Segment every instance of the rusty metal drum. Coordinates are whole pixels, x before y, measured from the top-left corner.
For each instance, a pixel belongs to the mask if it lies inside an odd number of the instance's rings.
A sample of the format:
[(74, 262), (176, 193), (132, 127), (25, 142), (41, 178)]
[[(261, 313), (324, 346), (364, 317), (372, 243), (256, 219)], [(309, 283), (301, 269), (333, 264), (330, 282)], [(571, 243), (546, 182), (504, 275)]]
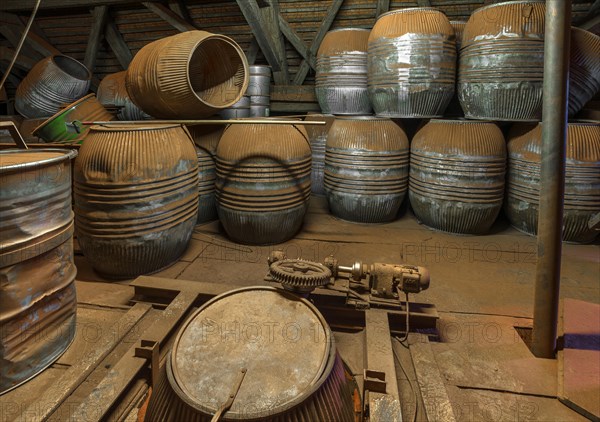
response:
[(79, 152), (75, 167), (75, 216), (77, 236), (82, 252), (97, 272), (108, 278), (130, 278), (155, 272), (171, 264), (183, 254), (187, 247), (197, 218), (198, 206), (198, 159), (192, 139), (186, 129), (179, 125), (153, 125), (149, 123), (135, 126), (92, 126), (88, 135)]
[(134, 104), (129, 95), (126, 88), (126, 71), (121, 71), (105, 76), (100, 83), (97, 93), (98, 101), (104, 106), (109, 108), (116, 107), (118, 111), (116, 115), (118, 120), (128, 121), (132, 121), (152, 119), (152, 117), (141, 110), (138, 106)]
[[(568, 124), (563, 220), (563, 241), (578, 243), (590, 243), (597, 237), (598, 232), (589, 226), (589, 222), (600, 213), (600, 122), (572, 122)], [(540, 186), (542, 128), (541, 124), (523, 124), (514, 126), (509, 133), (507, 193), (505, 211), (512, 225), (519, 230), (532, 235), (537, 233)]]
[(317, 54), (315, 82), (315, 93), (323, 114), (358, 115), (369, 115), (372, 111), (367, 90), (367, 49), (370, 30), (357, 28), (343, 28), (327, 32), (319, 48)]
[(307, 134), (302, 126), (289, 124), (236, 124), (228, 127), (224, 132), (217, 148), (216, 180), (217, 207), (220, 220), (228, 236), (234, 241), (247, 244), (276, 244), (291, 239), (300, 229), (308, 207), (311, 185), (311, 151)]
[(418, 131), (411, 143), (411, 155), (409, 189), (410, 202), (417, 219), (428, 226), (441, 231), (463, 234), (485, 234), (491, 227), (501, 210), (504, 194), (506, 166), (506, 146), (502, 132), (494, 123), (481, 121), (449, 120), (432, 120)]
[(398, 118), (423, 118), (442, 116), (455, 90), (456, 52), (453, 29), (445, 15), (439, 10), (429, 7), (400, 9), (382, 14), (375, 23), (368, 40), (368, 92), (373, 109), (378, 116)]
[(174, 341), (173, 347), (161, 372), (158, 384), (150, 399), (145, 418), (146, 422), (171, 420), (180, 421), (210, 422), (236, 385), (240, 385), (231, 407), (221, 415), (221, 421), (321, 421), (354, 422), (356, 418), (353, 401), (357, 386), (351, 375), (347, 373), (337, 350), (333, 335), (322, 315), (309, 301), (287, 292), (270, 287), (249, 287), (228, 292), (216, 297), (200, 307), (182, 326)]
[(343, 116), (335, 119), (327, 137), (324, 178), (325, 192), (331, 214), (346, 220), (365, 223), (377, 223), (393, 221), (396, 217), (408, 187), (409, 163), (409, 142), (402, 128), (389, 119), (370, 116)]
[(542, 105), (545, 1), (521, 0), (494, 4), (478, 9), (473, 13), (465, 26), (460, 53), (457, 89), (462, 108), (467, 118), (488, 120), (527, 121), (540, 121), (542, 116)]
[(68, 347), (74, 338), (76, 316), (75, 267), (73, 253), (73, 213), (71, 209), (71, 162), (77, 155), (76, 151), (53, 149), (9, 150), (0, 152), (0, 336), (0, 395), (33, 377), (57, 360)]
[(309, 125), (305, 127), (311, 146), (312, 156), (311, 179), (311, 192), (315, 195), (325, 195), (324, 184), (325, 151), (326, 147), (327, 136), (335, 118), (333, 115), (318, 114), (314, 113), (309, 113), (304, 120), (307, 121), (325, 121), (326, 125)]
[(576, 27), (572, 27), (571, 34), (570, 66), (569, 73), (569, 115), (573, 116), (579, 112), (600, 90), (600, 36)]

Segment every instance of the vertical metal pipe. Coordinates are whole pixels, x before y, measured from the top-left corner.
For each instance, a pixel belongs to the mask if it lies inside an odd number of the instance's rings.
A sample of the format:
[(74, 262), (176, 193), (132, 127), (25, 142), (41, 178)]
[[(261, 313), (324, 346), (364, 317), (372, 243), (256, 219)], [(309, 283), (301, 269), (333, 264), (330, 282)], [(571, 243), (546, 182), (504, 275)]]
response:
[(570, 47), (571, 1), (559, 0), (546, 0), (543, 99), (542, 149), (541, 168), (541, 181), (537, 246), (538, 254), (536, 275), (532, 350), (535, 356), (543, 358), (554, 358), (555, 354), (560, 280), (565, 168), (565, 157), (567, 128), (569, 53)]

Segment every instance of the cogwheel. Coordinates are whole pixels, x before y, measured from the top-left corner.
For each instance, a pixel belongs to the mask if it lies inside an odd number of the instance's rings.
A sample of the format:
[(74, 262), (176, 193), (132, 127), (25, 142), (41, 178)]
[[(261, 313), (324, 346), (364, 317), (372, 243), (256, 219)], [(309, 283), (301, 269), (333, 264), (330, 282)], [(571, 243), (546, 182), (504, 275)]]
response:
[(329, 268), (319, 263), (297, 259), (286, 259), (274, 262), (270, 266), (270, 274), (274, 281), (279, 282), (287, 289), (304, 292), (309, 292), (318, 287), (326, 285), (329, 281), (332, 274)]

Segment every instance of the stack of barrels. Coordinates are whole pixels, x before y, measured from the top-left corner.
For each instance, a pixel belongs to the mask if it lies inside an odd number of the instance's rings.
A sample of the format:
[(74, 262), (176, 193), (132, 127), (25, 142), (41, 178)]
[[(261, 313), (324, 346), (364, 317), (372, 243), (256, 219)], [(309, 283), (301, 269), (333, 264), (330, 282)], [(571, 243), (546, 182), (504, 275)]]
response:
[(263, 65), (251, 65), (249, 68), (249, 81), (247, 89), (244, 96), (237, 102), (230, 107), (223, 110), (219, 113), (222, 118), (226, 119), (256, 117), (268, 117), (270, 113), (270, 95), (271, 67)]

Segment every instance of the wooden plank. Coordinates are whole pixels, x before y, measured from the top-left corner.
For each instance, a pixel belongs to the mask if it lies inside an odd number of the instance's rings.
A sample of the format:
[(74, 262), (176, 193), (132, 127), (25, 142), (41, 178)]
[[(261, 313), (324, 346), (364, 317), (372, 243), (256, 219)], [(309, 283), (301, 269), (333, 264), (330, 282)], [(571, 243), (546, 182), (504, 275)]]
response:
[(249, 65), (253, 65), (255, 63), (257, 55), (259, 50), (259, 46), (257, 41), (255, 37), (253, 36), (249, 46), (245, 53)]
[(162, 4), (153, 2), (141, 2), (145, 7), (151, 11), (181, 32), (196, 30), (195, 26), (187, 22), (181, 17), (177, 14)]
[(108, 8), (104, 6), (98, 6), (94, 8), (92, 13), (93, 17), (93, 25), (92, 25), (84, 58), (84, 65), (93, 73), (94, 71), (97, 55), (104, 32)]
[[(24, 28), (20, 28), (14, 25), (6, 24), (2, 24), (0, 27), (0, 32), (8, 41), (14, 49), (18, 46)], [(46, 56), (32, 48), (29, 44), (25, 43), (22, 47), (20, 54), (28, 56), (36, 60), (40, 60)]]
[[(139, 2), (131, 0), (43, 0), (39, 7), (40, 10), (47, 9), (66, 9), (79, 7), (86, 8), (104, 5), (116, 5), (135, 4)], [(2, 0), (0, 3), (0, 11), (32, 11), (36, 3), (36, 0)]]
[(314, 70), (316, 69), (316, 59), (314, 54), (310, 54), (312, 53), (306, 44), (300, 37), (283, 17), (279, 13), (279, 26), (283, 34), (302, 57), (309, 63), (310, 67)]
[(123, 69), (127, 69), (133, 57), (133, 56), (128, 46), (124, 40), (113, 19), (109, 16), (107, 19), (105, 31), (105, 38), (116, 57), (119, 63)]
[(188, 23), (195, 27), (194, 22), (192, 18), (186, 5), (184, 0), (176, 0), (169, 3), (169, 6), (173, 12), (174, 12), (182, 18)]
[(376, 18), (377, 17), (381, 16), (380, 15), (389, 11), (390, 4), (390, 0), (377, 0)]
[[(16, 61), (14, 66), (24, 70), (29, 71), (37, 62), (37, 61), (21, 54), (19, 54)], [(14, 49), (8, 47), (0, 46), (0, 60), (10, 63), (15, 53)]]
[(277, 101), (284, 102), (318, 102), (314, 90), (314, 86), (281, 85), (280, 85), (271, 86), (271, 102)]
[(431, 3), (430, 0), (417, 0), (418, 6), (421, 7), (431, 7)]

